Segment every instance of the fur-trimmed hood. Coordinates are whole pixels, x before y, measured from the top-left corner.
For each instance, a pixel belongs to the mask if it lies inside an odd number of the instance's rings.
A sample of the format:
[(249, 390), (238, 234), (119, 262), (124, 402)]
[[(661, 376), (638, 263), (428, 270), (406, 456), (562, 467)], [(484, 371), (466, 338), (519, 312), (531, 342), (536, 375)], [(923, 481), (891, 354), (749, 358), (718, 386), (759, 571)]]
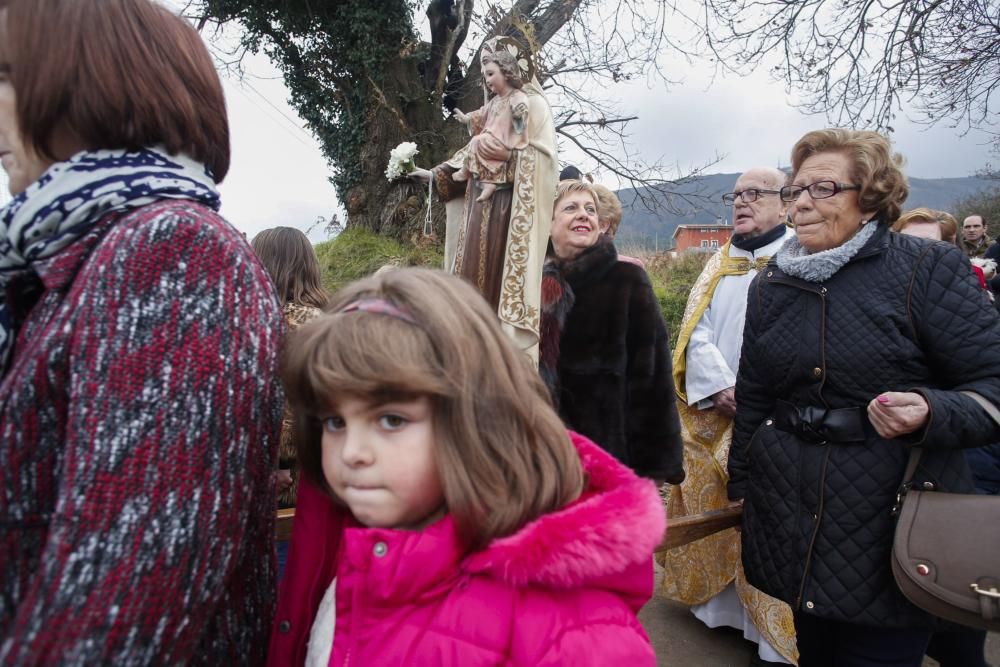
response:
[(654, 483), (641, 479), (585, 437), (570, 433), (588, 478), (587, 488), (579, 499), (530, 523), (512, 535), (492, 541), (485, 549), (470, 554), (462, 547), (450, 516), (418, 532), (361, 527), (306, 479), (302, 482), (289, 556), (269, 652), (269, 665), (303, 665), (309, 635), (321, 597), (335, 579), (337, 611), (333, 661), (339, 665), (348, 653), (356, 664), (404, 665), (413, 663), (446, 665), (487, 664), (552, 664), (554, 654), (561, 664), (628, 664), (635, 667), (655, 665), (655, 656), (636, 615), (653, 590), (652, 552), (663, 536), (667, 519)]
[(456, 576), (485, 575), (511, 587), (538, 586), (557, 589), (571, 589), (595, 585), (613, 588), (627, 598), (638, 594), (649, 583), (621, 575), (638, 563), (646, 562), (665, 533), (666, 519), (663, 504), (653, 483), (637, 476), (590, 440), (571, 432), (571, 438), (579, 453), (589, 483), (580, 498), (562, 509), (540, 517), (512, 535), (494, 540), (484, 549), (471, 554), (465, 554), (450, 516), (419, 532), (353, 527), (344, 532), (347, 561), (362, 567), (371, 560), (372, 546), (379, 541), (387, 544), (387, 553), (379, 559), (391, 567), (379, 567), (380, 577), (370, 577), (367, 583), (375, 597), (388, 601), (408, 599), (428, 593)]
[(339, 665), (349, 655), (356, 664), (404, 665), (413, 664), (461, 665), (474, 664), (551, 664), (555, 654), (560, 664), (624, 664), (653, 667), (656, 658), (636, 615), (653, 591), (652, 551), (663, 537), (667, 518), (654, 484), (639, 477), (585, 437), (570, 433), (587, 477), (587, 488), (577, 500), (528, 524), (514, 534), (491, 542), (485, 549), (470, 553), (462, 546), (450, 516), (418, 532), (361, 527), (305, 478), (300, 488), (289, 557), (281, 589), (268, 658), (269, 666), (301, 665), (320, 600), (335, 579), (337, 612), (332, 661)]
[(546, 515), (524, 527), (514, 535), (493, 541), (485, 550), (475, 554), (466, 561), (463, 569), (470, 572), (486, 572), (513, 586), (536, 584), (554, 588), (571, 588), (603, 581), (637, 563), (647, 560), (664, 535), (666, 520), (663, 504), (653, 483), (638, 477), (609, 454), (581, 435), (571, 433), (590, 483), (580, 499), (560, 511)]

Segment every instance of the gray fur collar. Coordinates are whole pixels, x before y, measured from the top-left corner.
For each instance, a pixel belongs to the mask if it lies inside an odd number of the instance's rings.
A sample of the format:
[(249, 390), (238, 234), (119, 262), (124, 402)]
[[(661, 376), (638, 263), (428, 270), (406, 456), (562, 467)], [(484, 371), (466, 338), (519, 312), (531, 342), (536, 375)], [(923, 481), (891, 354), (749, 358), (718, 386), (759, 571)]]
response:
[(858, 232), (846, 242), (835, 248), (810, 254), (801, 244), (795, 234), (789, 236), (776, 255), (776, 262), (779, 268), (787, 274), (809, 282), (822, 282), (827, 280), (854, 257), (874, 234), (878, 226), (878, 222), (873, 220), (864, 224)]

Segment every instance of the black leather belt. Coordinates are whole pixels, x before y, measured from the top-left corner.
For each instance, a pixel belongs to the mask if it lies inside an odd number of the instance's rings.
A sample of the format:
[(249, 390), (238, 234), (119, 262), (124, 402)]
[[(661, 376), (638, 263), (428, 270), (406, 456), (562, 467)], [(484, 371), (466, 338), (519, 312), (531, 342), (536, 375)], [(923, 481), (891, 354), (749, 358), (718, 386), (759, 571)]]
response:
[(861, 407), (830, 409), (817, 406), (798, 406), (779, 399), (776, 403), (774, 417), (776, 427), (784, 431), (797, 435), (806, 440), (816, 444), (864, 442), (873, 429), (868, 419), (866, 409)]

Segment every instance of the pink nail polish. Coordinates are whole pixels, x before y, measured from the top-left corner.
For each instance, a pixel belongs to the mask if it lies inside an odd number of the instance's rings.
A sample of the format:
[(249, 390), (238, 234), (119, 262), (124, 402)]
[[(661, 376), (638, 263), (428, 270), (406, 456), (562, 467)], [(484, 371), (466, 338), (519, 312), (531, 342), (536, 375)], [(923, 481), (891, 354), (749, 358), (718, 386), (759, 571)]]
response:
[(888, 403), (889, 399), (885, 396), (880, 394), (877, 398), (878, 402), (883, 403)]

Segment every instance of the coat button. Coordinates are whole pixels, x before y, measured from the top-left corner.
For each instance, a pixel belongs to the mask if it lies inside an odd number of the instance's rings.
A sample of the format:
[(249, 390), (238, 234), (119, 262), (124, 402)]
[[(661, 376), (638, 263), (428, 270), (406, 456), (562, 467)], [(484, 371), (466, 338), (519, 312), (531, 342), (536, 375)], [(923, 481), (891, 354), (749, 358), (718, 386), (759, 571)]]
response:
[(768, 419), (765, 421), (765, 425), (770, 426), (773, 424), (773, 420), (772, 419)]
[(928, 491), (932, 491), (935, 489), (935, 485), (931, 482), (923, 482), (922, 487), (923, 489)]
[(819, 367), (815, 367), (812, 371), (812, 373), (815, 378), (819, 378), (821, 377), (823, 372), (821, 368)]
[(807, 601), (805, 606), (806, 606), (807, 609), (814, 609), (815, 604), (811, 601)]
[(373, 548), (373, 552), (376, 557), (380, 558), (385, 556), (388, 549), (386, 543), (380, 541), (375, 544)]
[(773, 275), (773, 271), (769, 271), (767, 274), (767, 277), (772, 277)]
[(291, 623), (287, 620), (283, 620), (285, 621), (281, 621), (278, 627), (279, 632), (283, 634), (287, 634), (291, 628)]
[(916, 569), (917, 573), (923, 576), (927, 576), (930, 572), (930, 568), (925, 564), (922, 563), (917, 565)]

